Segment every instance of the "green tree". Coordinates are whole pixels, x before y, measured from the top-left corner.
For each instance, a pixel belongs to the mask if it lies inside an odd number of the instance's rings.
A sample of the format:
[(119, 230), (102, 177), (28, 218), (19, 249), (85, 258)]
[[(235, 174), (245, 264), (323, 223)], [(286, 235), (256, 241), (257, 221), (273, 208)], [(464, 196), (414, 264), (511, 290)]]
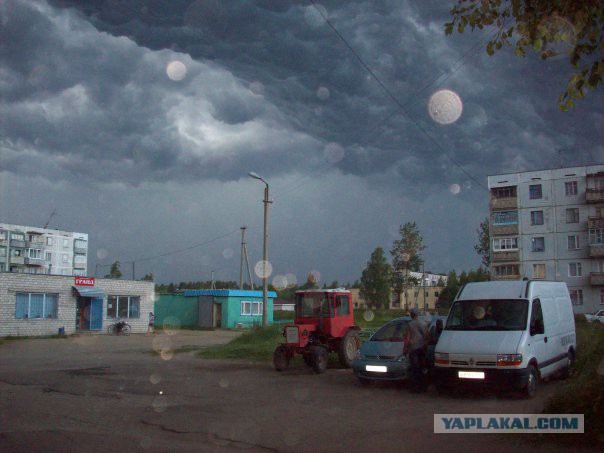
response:
[(319, 288), (315, 275), (311, 272), (307, 275), (307, 279), (306, 282), (299, 288), (303, 290), (311, 289), (315, 289)]
[(490, 280), (489, 272), (481, 266), (478, 269), (467, 272), (463, 271), (458, 278), (456, 271), (455, 270), (448, 272), (447, 284), (441, 292), (439, 296), (438, 303), (439, 308), (449, 308), (461, 287), (467, 283), (474, 282), (486, 281)]
[(390, 251), (392, 258), (392, 272), (391, 283), (399, 299), (401, 293), (408, 288), (418, 284), (417, 279), (409, 274), (412, 271), (419, 271), (423, 262), (421, 256), (421, 252), (426, 248), (423, 244), (423, 239), (415, 222), (407, 222), (399, 228), (400, 239), (395, 240)]
[(482, 265), (487, 269), (491, 268), (490, 267), (490, 240), (489, 221), (488, 217), (481, 222), (479, 227), (476, 231), (478, 237), (478, 241), (474, 248), (476, 252), (481, 258)]
[(531, 49), (544, 60), (562, 54), (566, 54), (573, 69), (565, 91), (559, 97), (560, 109), (565, 110), (574, 106), (573, 99), (582, 99), (587, 89), (595, 90), (602, 82), (604, 71), (604, 2), (596, 0), (458, 0), (456, 4), (451, 10), (452, 20), (445, 24), (445, 34), (451, 34), (455, 30), (462, 34), (467, 26), (473, 30), (491, 26), (496, 26), (496, 34), (486, 45), (487, 54), (492, 55), (504, 45), (515, 47), (516, 56), (525, 56), (527, 49)]
[(105, 278), (118, 279), (122, 277), (122, 273), (120, 270), (120, 263), (119, 261), (115, 261), (111, 266), (109, 274), (105, 275)]
[(360, 296), (371, 306), (375, 308), (381, 307), (388, 308), (390, 300), (390, 286), (392, 270), (384, 255), (384, 251), (380, 246), (373, 251), (370, 259), (367, 263), (367, 267), (362, 271), (361, 281)]
[(148, 281), (153, 282), (154, 280), (154, 278), (153, 273), (147, 273), (142, 279), (142, 281)]

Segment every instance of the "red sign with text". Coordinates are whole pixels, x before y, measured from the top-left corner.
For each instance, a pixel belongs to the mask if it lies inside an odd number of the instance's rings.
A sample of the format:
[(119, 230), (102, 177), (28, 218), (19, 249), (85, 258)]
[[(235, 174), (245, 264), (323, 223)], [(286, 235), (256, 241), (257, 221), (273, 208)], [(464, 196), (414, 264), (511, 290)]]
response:
[(91, 277), (75, 277), (75, 286), (94, 286), (95, 284), (95, 278)]

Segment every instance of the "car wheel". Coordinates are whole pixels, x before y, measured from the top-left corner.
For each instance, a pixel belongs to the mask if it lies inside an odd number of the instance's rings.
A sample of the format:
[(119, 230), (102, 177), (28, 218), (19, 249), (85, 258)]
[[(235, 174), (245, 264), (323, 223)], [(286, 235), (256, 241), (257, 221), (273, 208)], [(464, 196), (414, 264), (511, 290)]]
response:
[(280, 344), (275, 350), (273, 356), (273, 360), (274, 368), (278, 371), (282, 371), (288, 368), (289, 364), (289, 355), (286, 347)]
[(319, 346), (314, 346), (312, 352), (312, 367), (316, 374), (320, 374), (324, 373), (327, 369), (328, 355), (326, 348)]
[(528, 379), (526, 384), (523, 390), (523, 393), (526, 398), (534, 398), (537, 392), (538, 382), (538, 374), (536, 369), (533, 365), (529, 365), (528, 370)]
[(360, 339), (357, 331), (353, 330), (349, 330), (340, 342), (338, 350), (339, 360), (342, 366), (346, 368), (350, 368), (355, 357), (356, 353), (360, 346)]

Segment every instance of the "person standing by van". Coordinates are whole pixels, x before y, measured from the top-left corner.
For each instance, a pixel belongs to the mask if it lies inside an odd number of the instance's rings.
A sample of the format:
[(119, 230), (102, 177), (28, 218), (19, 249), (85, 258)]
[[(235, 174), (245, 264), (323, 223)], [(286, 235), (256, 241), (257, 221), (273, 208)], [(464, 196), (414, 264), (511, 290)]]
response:
[(404, 353), (408, 355), (410, 376), (412, 383), (412, 392), (417, 393), (425, 392), (427, 387), (427, 383), (424, 371), (426, 364), (426, 351), (428, 332), (426, 325), (418, 319), (418, 312), (416, 308), (412, 308), (409, 312), (411, 319), (407, 326), (404, 338)]

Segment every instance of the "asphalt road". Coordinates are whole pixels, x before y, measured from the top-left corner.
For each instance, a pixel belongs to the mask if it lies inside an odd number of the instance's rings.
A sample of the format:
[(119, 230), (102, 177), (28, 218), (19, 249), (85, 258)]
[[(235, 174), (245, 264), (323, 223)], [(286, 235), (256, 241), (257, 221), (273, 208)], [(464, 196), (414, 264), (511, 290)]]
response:
[(551, 445), (535, 446), (526, 435), (462, 434), (433, 434), (434, 413), (537, 413), (558, 383), (543, 383), (535, 400), (526, 400), (512, 396), (472, 392), (468, 395), (439, 396), (434, 389), (417, 396), (396, 385), (360, 386), (349, 369), (330, 369), (323, 375), (315, 375), (298, 359), (287, 372), (277, 373), (269, 363), (205, 360), (186, 350), (229, 341), (237, 332), (187, 332), (149, 336), (133, 335), (129, 337), (87, 336), (59, 339), (10, 341), (0, 345), (0, 451), (44, 452), (89, 451), (255, 451), (329, 452), (472, 451), (564, 450)]

